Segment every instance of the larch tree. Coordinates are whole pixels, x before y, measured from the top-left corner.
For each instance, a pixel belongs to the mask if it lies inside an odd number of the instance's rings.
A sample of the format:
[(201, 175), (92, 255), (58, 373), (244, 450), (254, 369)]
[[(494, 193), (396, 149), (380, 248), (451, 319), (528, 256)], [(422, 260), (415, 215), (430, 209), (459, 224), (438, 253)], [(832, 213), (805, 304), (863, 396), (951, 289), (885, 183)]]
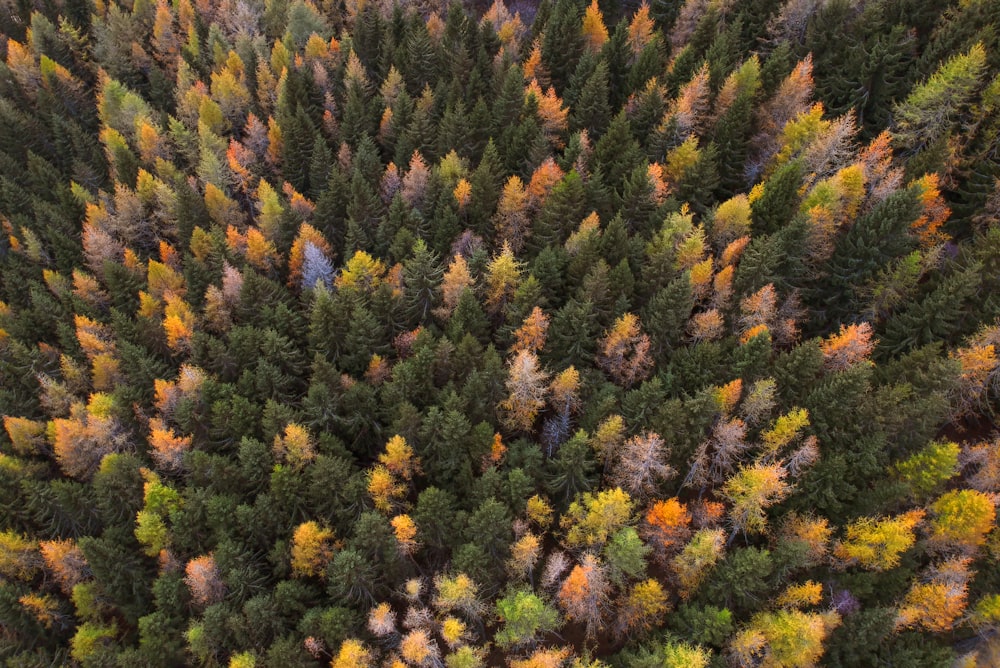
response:
[(638, 318), (634, 314), (626, 313), (617, 319), (614, 325), (600, 341), (597, 364), (619, 384), (627, 388), (648, 377), (652, 370), (652, 359), (650, 351), (650, 339), (641, 329)]
[(840, 566), (847, 566), (857, 564), (867, 569), (879, 571), (895, 568), (899, 563), (903, 552), (913, 546), (916, 540), (915, 530), (924, 518), (924, 511), (915, 510), (897, 516), (883, 519), (869, 517), (856, 520), (847, 526), (845, 538), (834, 546), (833, 555)]
[(542, 368), (537, 356), (529, 350), (519, 350), (508, 363), (508, 376), (506, 382), (508, 396), (499, 405), (505, 424), (511, 429), (517, 431), (530, 431), (539, 413), (544, 407), (548, 386), (549, 374)]
[(642, 499), (652, 496), (662, 484), (676, 473), (667, 462), (669, 451), (661, 437), (652, 431), (637, 435), (626, 441), (619, 450), (611, 474), (612, 481), (626, 490), (635, 498)]
[(319, 577), (324, 575), (326, 567), (333, 555), (334, 545), (334, 531), (314, 521), (301, 523), (294, 531), (292, 539), (291, 556), (291, 565), (293, 574), (299, 577)]
[(558, 595), (558, 600), (568, 619), (585, 625), (588, 637), (592, 637), (603, 628), (606, 611), (609, 602), (610, 586), (605, 572), (605, 568), (593, 554), (585, 554), (581, 562), (574, 567), (561, 585)]
[(185, 576), (184, 580), (190, 591), (193, 600), (200, 606), (207, 606), (219, 602), (225, 594), (226, 588), (219, 572), (218, 567), (212, 554), (207, 554), (192, 559), (185, 565)]
[(785, 480), (788, 472), (781, 463), (769, 465), (759, 464), (743, 467), (724, 484), (721, 494), (732, 504), (729, 511), (730, 521), (733, 527), (731, 538), (739, 532), (748, 533), (761, 533), (766, 529), (767, 522), (765, 511), (788, 496), (792, 488)]

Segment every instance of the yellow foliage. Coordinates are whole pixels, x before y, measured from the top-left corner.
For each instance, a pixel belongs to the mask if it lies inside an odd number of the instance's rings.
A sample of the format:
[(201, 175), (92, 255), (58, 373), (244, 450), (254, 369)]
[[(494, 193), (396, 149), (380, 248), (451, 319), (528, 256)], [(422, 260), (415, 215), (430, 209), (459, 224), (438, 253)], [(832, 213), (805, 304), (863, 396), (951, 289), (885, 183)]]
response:
[(591, 4), (587, 8), (583, 19), (582, 30), (585, 45), (590, 50), (595, 53), (599, 52), (604, 44), (608, 39), (608, 31), (603, 20), (603, 15), (598, 6), (597, 0), (592, 0)]
[(365, 647), (361, 641), (353, 639), (348, 639), (343, 642), (331, 663), (331, 668), (371, 668), (373, 658), (371, 652)]
[(59, 610), (59, 601), (54, 597), (47, 594), (28, 593), (20, 597), (18, 601), (26, 610), (30, 614), (43, 626), (47, 629), (51, 629), (54, 623), (60, 620), (62, 616)]
[(340, 289), (355, 289), (366, 292), (370, 292), (381, 283), (386, 273), (386, 265), (380, 260), (374, 258), (366, 252), (358, 250), (348, 261), (334, 283)]
[(895, 623), (896, 629), (915, 628), (933, 632), (944, 632), (952, 629), (956, 621), (965, 609), (967, 601), (967, 586), (963, 583), (928, 582), (930, 583), (915, 583), (908, 592), (899, 609)]
[(372, 498), (376, 508), (381, 511), (387, 513), (391, 511), (393, 504), (406, 495), (406, 487), (399, 483), (389, 470), (383, 465), (377, 465), (369, 471), (367, 491)]
[(929, 542), (935, 547), (948, 549), (973, 550), (986, 542), (986, 535), (994, 527), (996, 516), (994, 502), (988, 495), (976, 490), (965, 489), (947, 492), (929, 507), (934, 516), (930, 523), (930, 533)]
[(648, 630), (658, 624), (670, 607), (667, 595), (659, 581), (650, 578), (636, 584), (629, 593), (627, 600), (621, 613), (621, 624), (628, 630), (638, 629)]
[(847, 526), (845, 539), (834, 546), (833, 555), (845, 566), (856, 564), (870, 570), (881, 571), (891, 569), (898, 565), (902, 554), (916, 542), (915, 530), (924, 517), (924, 510), (916, 510), (891, 518), (861, 518)]
[(415, 551), (418, 546), (416, 539), (417, 532), (417, 528), (411, 517), (405, 514), (395, 516), (390, 522), (394, 530), (395, 536), (401, 550), (405, 554), (409, 554)]
[(542, 497), (536, 494), (526, 501), (526, 515), (529, 520), (544, 531), (551, 523), (554, 513), (552, 506)]
[(387, 442), (385, 452), (379, 455), (379, 461), (393, 474), (409, 481), (415, 473), (419, 473), (419, 460), (415, 457), (413, 449), (401, 435), (395, 435)]
[(300, 469), (305, 465), (314, 460), (316, 456), (315, 445), (306, 428), (296, 423), (287, 423), (283, 435), (276, 435), (273, 444), (273, 448), (277, 457), (286, 462), (296, 469)]
[(293, 574), (302, 577), (322, 577), (327, 564), (334, 554), (334, 533), (331, 529), (322, 526), (314, 521), (308, 521), (299, 525), (294, 531), (291, 552), (291, 563)]
[(246, 237), (246, 258), (251, 265), (260, 270), (266, 272), (279, 263), (281, 258), (274, 243), (267, 239), (259, 229), (252, 227), (247, 230)]
[(679, 593), (682, 599), (689, 598), (708, 574), (708, 572), (723, 555), (725, 542), (724, 532), (720, 529), (705, 528), (698, 531), (678, 555), (671, 562), (671, 566), (677, 577), (679, 588)]
[(779, 417), (770, 428), (761, 435), (766, 453), (774, 455), (787, 446), (800, 435), (801, 431), (810, 425), (808, 411), (803, 408), (796, 408)]
[(800, 608), (818, 605), (822, 598), (822, 584), (810, 580), (803, 583), (789, 585), (782, 594), (778, 597), (777, 602), (778, 606), (793, 608)]
[(600, 491), (595, 494), (585, 493), (576, 501), (571, 504), (559, 523), (566, 532), (566, 541), (570, 546), (588, 548), (603, 545), (613, 533), (630, 522), (633, 514), (633, 502), (628, 493), (619, 488)]
[(466, 178), (461, 178), (453, 189), (453, 196), (458, 206), (460, 211), (463, 211), (471, 201), (472, 189), (471, 183)]
[(3, 577), (26, 581), (30, 581), (41, 565), (36, 542), (9, 530), (0, 531), (0, 573)]
[(4, 427), (13, 447), (14, 452), (19, 455), (26, 455), (35, 454), (40, 446), (44, 445), (46, 429), (46, 423), (25, 418), (6, 415), (3, 418)]
[(166, 304), (164, 311), (163, 329), (166, 335), (168, 347), (176, 351), (182, 351), (187, 349), (194, 333), (195, 321), (195, 316), (189, 305), (180, 297), (172, 293), (168, 293), (165, 298)]

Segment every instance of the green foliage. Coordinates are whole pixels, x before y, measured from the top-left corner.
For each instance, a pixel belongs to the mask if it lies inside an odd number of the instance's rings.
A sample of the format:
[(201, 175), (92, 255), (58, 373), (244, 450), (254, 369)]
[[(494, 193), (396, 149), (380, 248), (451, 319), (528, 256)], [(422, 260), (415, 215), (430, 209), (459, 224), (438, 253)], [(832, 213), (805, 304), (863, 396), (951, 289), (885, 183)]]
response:
[[(907, 0), (797, 2), (507, 2), (134, 2), (69, 0), (10, 4), (0, 20), (0, 368), (0, 662), (14, 666), (308, 666), (533, 664), (644, 666), (800, 665), (945, 666), (996, 623), (995, 448), (997, 318), (1000, 314), (1000, 163), (1000, 11), (996, 2)], [(929, 593), (961, 623), (941, 634), (902, 629)], [(613, 326), (627, 316), (639, 323), (629, 374), (608, 361)], [(535, 362), (529, 416), (511, 420), (515, 360)], [(299, 527), (322, 528), (313, 569), (292, 568)], [(460, 606), (444, 604), (442, 591), (465, 577), (471, 594)], [(823, 584), (819, 603), (785, 594), (806, 580)], [(514, 335), (536, 307), (548, 326)], [(406, 467), (386, 447), (402, 441), (411, 449)]]

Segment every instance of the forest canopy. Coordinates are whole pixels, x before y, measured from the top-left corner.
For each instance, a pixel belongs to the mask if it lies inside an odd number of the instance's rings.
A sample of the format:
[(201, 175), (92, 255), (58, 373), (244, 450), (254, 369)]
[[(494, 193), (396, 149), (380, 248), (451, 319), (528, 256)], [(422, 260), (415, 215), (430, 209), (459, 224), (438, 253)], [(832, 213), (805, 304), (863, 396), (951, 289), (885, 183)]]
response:
[(1000, 3), (989, 0), (551, 0), (533, 3), (359, 0), (2, 0), (0, 27), (0, 659), (8, 667), (83, 666), (646, 668), (968, 667), (1000, 665), (1000, 432)]

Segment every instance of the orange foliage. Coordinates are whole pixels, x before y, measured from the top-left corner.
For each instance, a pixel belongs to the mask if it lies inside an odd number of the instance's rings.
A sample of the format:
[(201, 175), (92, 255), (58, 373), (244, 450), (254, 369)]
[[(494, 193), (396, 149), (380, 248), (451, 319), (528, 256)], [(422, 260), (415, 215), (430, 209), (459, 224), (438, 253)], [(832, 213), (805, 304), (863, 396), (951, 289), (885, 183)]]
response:
[(605, 610), (608, 602), (609, 586), (602, 566), (594, 555), (589, 553), (584, 555), (582, 561), (573, 568), (562, 584), (557, 596), (558, 602), (565, 612), (568, 620), (586, 624), (588, 635), (591, 635), (602, 627)]
[(83, 581), (88, 577), (89, 567), (82, 551), (73, 539), (42, 541), (39, 544), (41, 554), (46, 566), (55, 576), (61, 588), (65, 593), (69, 594), (75, 585)]
[(538, 107), (538, 116), (541, 121), (543, 130), (554, 148), (561, 149), (563, 144), (560, 134), (568, 128), (568, 108), (564, 106), (563, 100), (559, 97), (551, 86), (543, 93), (540, 86), (536, 80), (531, 80), (525, 92), (526, 96), (530, 95), (535, 97)]
[(443, 319), (448, 318), (459, 303), (462, 293), (474, 284), (465, 259), (462, 255), (455, 254), (444, 275), (441, 285), (442, 297), (442, 306), (435, 310), (435, 315)]
[(182, 467), (184, 454), (191, 449), (192, 441), (192, 436), (179, 437), (175, 435), (173, 429), (167, 427), (161, 419), (151, 419), (149, 423), (150, 430), (149, 443), (151, 448), (150, 455), (159, 468), (176, 471)]
[(555, 185), (564, 177), (564, 173), (552, 157), (548, 157), (537, 167), (533, 173), (528, 188), (529, 200), (534, 207), (542, 206)]
[(911, 224), (911, 228), (918, 237), (923, 247), (928, 248), (947, 241), (951, 238), (941, 229), (944, 223), (949, 217), (951, 212), (939, 190), (939, 174), (933, 173), (924, 176), (916, 181), (915, 185), (920, 191), (921, 216)]
[(829, 369), (835, 371), (844, 370), (857, 363), (867, 360), (876, 345), (877, 341), (872, 338), (872, 329), (869, 323), (864, 322), (858, 325), (841, 326), (839, 333), (830, 336), (821, 343), (825, 366)]
[(591, 51), (595, 53), (599, 52), (604, 44), (609, 39), (608, 31), (603, 20), (603, 15), (598, 6), (597, 0), (592, 0), (591, 4), (587, 8), (583, 19), (582, 32), (585, 46)]
[(470, 182), (466, 178), (461, 178), (457, 183), (453, 191), (453, 196), (458, 206), (460, 211), (464, 211), (470, 202), (471, 201), (472, 187)]
[(511, 348), (511, 352), (515, 353), (524, 350), (536, 353), (541, 351), (544, 346), (550, 318), (536, 305), (532, 311), (525, 319), (521, 327), (514, 332), (515, 342)]
[(166, 296), (166, 306), (164, 312), (163, 328), (166, 335), (168, 347), (176, 351), (184, 351), (188, 349), (195, 325), (195, 316), (189, 305), (180, 297), (171, 293)]
[(648, 3), (644, 1), (633, 17), (629, 25), (628, 32), (628, 42), (634, 56), (637, 57), (653, 39), (653, 34), (655, 27), (654, 21), (650, 14)]
[(328, 257), (332, 256), (332, 248), (322, 234), (309, 224), (304, 223), (299, 227), (299, 232), (289, 252), (289, 273), (288, 286), (298, 285), (301, 280), (306, 244), (310, 243), (321, 251)]
[(617, 319), (614, 325), (601, 341), (597, 361), (598, 365), (619, 384), (627, 388), (649, 376), (652, 370), (652, 362), (649, 337), (641, 331), (639, 320), (634, 314), (626, 313)]
[(641, 530), (643, 536), (654, 549), (654, 555), (661, 560), (665, 560), (682, 547), (690, 535), (691, 515), (688, 511), (686, 505), (680, 502), (676, 496), (666, 500), (655, 501), (647, 510)]
[(497, 431), (494, 435), (491, 445), (490, 453), (488, 456), (489, 465), (499, 465), (508, 449), (502, 440), (501, 434)]
[(212, 554), (208, 554), (194, 558), (187, 563), (185, 569), (185, 581), (196, 604), (203, 606), (207, 606), (220, 601), (225, 593), (225, 587)]

